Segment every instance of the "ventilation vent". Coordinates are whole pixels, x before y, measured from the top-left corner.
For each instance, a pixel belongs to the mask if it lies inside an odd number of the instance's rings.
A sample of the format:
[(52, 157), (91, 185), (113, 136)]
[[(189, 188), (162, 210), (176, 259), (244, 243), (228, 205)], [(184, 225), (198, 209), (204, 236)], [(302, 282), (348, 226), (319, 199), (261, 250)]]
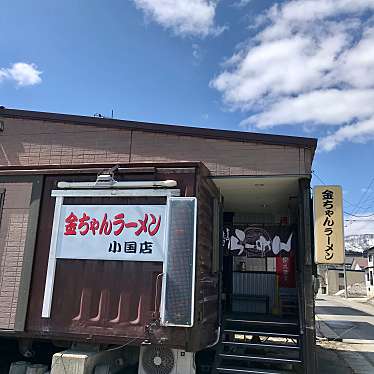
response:
[(147, 346), (143, 351), (141, 360), (141, 364), (146, 374), (169, 374), (172, 372), (175, 363), (173, 351), (169, 348), (162, 346)]

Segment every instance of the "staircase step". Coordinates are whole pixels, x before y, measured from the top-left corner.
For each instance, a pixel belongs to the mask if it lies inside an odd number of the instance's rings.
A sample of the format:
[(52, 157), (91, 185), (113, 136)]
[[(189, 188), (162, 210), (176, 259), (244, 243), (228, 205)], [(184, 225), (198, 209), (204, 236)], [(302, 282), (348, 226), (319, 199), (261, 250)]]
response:
[(266, 332), (251, 331), (243, 330), (238, 330), (226, 329), (225, 328), (224, 333), (232, 333), (240, 335), (255, 335), (262, 336), (281, 337), (295, 339), (299, 339), (299, 335), (297, 334), (282, 333)]
[(221, 373), (240, 374), (284, 374), (289, 373), (291, 372), (279, 371), (269, 370), (265, 369), (247, 368), (230, 368), (218, 367), (216, 370)]
[(227, 341), (223, 341), (222, 344), (227, 345), (242, 347), (247, 347), (252, 348), (250, 347), (269, 348), (275, 348), (296, 350), (300, 350), (300, 347), (296, 345), (278, 344), (264, 343), (236, 342)]
[(225, 319), (225, 322), (233, 323), (252, 324), (268, 326), (272, 326), (291, 327), (298, 327), (298, 323), (297, 322), (293, 322), (273, 321), (263, 321), (247, 319), (242, 319), (232, 318), (230, 317)]
[(279, 323), (268, 322), (264, 321), (259, 323), (255, 321), (249, 320), (233, 320), (229, 319), (224, 321), (224, 329), (249, 330), (255, 331), (270, 332), (286, 334), (288, 333), (293, 334), (298, 334), (300, 330), (298, 325), (293, 323), (285, 323), (287, 322)]
[(274, 363), (283, 363), (288, 364), (297, 363), (301, 363), (300, 359), (281, 358), (262, 356), (254, 356), (240, 355), (232, 354), (220, 353), (219, 356), (224, 359), (246, 360), (253, 361), (261, 362)]

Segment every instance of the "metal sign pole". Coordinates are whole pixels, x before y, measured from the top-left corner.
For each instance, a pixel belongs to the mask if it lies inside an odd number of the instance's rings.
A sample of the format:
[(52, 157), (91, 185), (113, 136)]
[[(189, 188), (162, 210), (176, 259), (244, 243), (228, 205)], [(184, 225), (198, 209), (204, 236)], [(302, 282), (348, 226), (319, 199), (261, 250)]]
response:
[[(344, 263), (343, 262), (344, 270), (344, 280), (345, 294), (345, 298), (348, 299), (347, 279), (346, 264), (346, 256), (345, 243), (344, 224), (343, 224), (342, 224), (343, 246), (343, 251), (344, 257), (343, 255)], [(344, 223), (344, 216), (343, 197), (341, 202), (342, 206), (342, 222)]]
[(344, 275), (345, 293), (345, 298), (348, 298), (347, 280), (346, 263), (345, 248), (344, 249), (344, 261), (343, 265)]

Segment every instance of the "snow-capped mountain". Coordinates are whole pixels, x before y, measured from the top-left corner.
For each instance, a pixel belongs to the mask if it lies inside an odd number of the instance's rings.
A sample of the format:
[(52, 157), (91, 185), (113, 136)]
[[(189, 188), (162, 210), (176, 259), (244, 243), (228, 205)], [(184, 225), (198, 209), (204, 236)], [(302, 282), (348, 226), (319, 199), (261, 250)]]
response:
[(374, 246), (374, 234), (362, 234), (360, 235), (351, 235), (345, 236), (345, 251), (363, 252), (364, 250)]

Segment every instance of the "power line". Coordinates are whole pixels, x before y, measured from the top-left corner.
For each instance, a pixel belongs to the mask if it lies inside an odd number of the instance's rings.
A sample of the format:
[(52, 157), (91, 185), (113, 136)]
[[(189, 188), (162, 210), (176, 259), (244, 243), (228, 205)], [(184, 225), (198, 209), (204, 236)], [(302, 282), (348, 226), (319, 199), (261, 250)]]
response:
[(349, 223), (356, 222), (374, 222), (374, 219), (344, 219), (345, 222), (351, 222)]
[[(359, 210), (364, 211), (370, 211), (373, 207), (374, 203), (373, 198), (369, 195), (366, 198), (362, 203), (363, 205), (368, 204), (370, 204), (365, 207), (362, 206), (358, 207)], [(370, 189), (369, 194), (370, 194), (371, 190)]]
[(374, 182), (374, 176), (370, 181), (368, 185), (361, 196), (361, 197), (358, 203), (357, 204), (357, 205), (356, 209), (353, 210), (353, 214), (356, 214), (360, 208), (359, 207), (361, 203), (362, 202), (365, 195), (367, 194), (371, 187)]
[[(354, 207), (353, 211), (355, 212), (353, 213), (345, 211), (344, 210), (344, 214), (357, 218), (365, 218), (374, 217), (374, 212), (373, 214), (365, 215), (358, 215), (356, 214), (360, 207), (359, 205), (361, 202), (366, 193), (369, 191), (371, 186), (374, 182), (374, 177), (373, 177), (368, 186), (363, 193), (358, 203), (354, 204), (343, 198), (343, 201), (349, 204)], [(374, 220), (366, 220), (348, 219), (343, 220), (350, 223), (351, 224), (354, 222), (371, 222)], [(312, 169), (312, 173), (322, 184), (326, 185), (325, 181), (313, 170)], [(367, 199), (363, 202), (366, 202), (371, 201)]]
[(370, 203), (370, 204), (366, 206), (362, 205), (359, 207), (361, 211), (368, 211), (373, 208), (374, 202), (374, 198), (369, 198), (371, 199), (367, 199), (363, 202), (366, 203)]
[(358, 215), (344, 211), (344, 215), (345, 214), (355, 217), (359, 218), (363, 218), (374, 217), (374, 212), (373, 214), (365, 215)]
[[(328, 184), (324, 182), (324, 179), (323, 181), (321, 177), (319, 177), (319, 175), (314, 171), (316, 170), (312, 170), (312, 174), (324, 185)], [(343, 201), (346, 203), (347, 203), (352, 206), (353, 206), (357, 205), (350, 202), (344, 198), (343, 197)]]
[(312, 170), (312, 174), (323, 184), (326, 185), (326, 184), (318, 175), (314, 170)]

